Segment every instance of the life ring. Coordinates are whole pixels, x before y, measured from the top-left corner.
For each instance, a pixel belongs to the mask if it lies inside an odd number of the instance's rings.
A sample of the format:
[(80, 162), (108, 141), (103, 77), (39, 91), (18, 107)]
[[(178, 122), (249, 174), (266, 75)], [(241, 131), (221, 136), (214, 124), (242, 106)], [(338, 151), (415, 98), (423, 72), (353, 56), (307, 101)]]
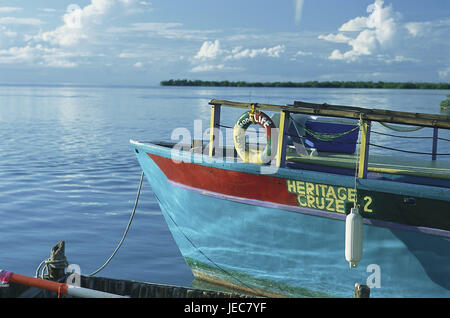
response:
[[(259, 164), (268, 163), (272, 157), (272, 129), (276, 127), (272, 119), (263, 112), (251, 110), (246, 112), (239, 117), (234, 127), (234, 143), (238, 156), (245, 162), (247, 162)], [(265, 129), (266, 139), (266, 147), (262, 150), (250, 148), (246, 142), (245, 133), (248, 128), (252, 124), (258, 124)]]

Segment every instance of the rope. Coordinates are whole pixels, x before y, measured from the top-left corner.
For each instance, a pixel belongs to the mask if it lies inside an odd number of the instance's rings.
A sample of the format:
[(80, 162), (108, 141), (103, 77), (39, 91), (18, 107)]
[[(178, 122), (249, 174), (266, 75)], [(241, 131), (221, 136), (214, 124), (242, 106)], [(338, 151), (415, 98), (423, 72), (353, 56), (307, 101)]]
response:
[(249, 117), (252, 123), (255, 124), (256, 124), (255, 118), (254, 117), (255, 113), (258, 114), (259, 114), (259, 111), (257, 110), (255, 110), (255, 104), (252, 104), (251, 107), (251, 109), (249, 113)]
[[(432, 155), (432, 153), (424, 152), (420, 152), (404, 150), (388, 147), (374, 144), (370, 143), (368, 144), (375, 147), (377, 147), (385, 149), (390, 150), (407, 153), (416, 154), (428, 155)], [(436, 153), (436, 155), (443, 156), (450, 156), (450, 153), (446, 154)]]
[(427, 136), (404, 136), (394, 135), (386, 133), (383, 133), (375, 131), (372, 130), (371, 133), (373, 133), (386, 136), (401, 138), (416, 139), (433, 139), (433, 137)]
[(218, 126), (224, 128), (233, 129), (233, 127), (228, 126), (219, 124)]
[[(44, 273), (46, 272), (48, 276), (48, 268), (51, 267), (55, 268), (58, 267), (63, 268), (67, 267), (68, 263), (66, 259), (62, 260), (56, 260), (49, 258), (41, 262), (36, 270), (35, 274), (35, 278), (39, 278), (44, 279), (45, 274)], [(39, 273), (40, 269), (41, 271), (40, 276)]]
[(111, 260), (115, 255), (121, 246), (127, 234), (131, 224), (136, 211), (137, 205), (138, 203), (141, 190), (144, 176), (144, 172), (142, 172), (141, 175), (137, 195), (133, 209), (128, 223), (125, 231), (119, 243), (116, 248), (112, 254), (109, 258), (102, 266), (92, 273), (85, 276), (93, 276), (99, 272), (106, 267)]
[(436, 139), (445, 141), (450, 142), (450, 139), (442, 138), (443, 137), (439, 137)]

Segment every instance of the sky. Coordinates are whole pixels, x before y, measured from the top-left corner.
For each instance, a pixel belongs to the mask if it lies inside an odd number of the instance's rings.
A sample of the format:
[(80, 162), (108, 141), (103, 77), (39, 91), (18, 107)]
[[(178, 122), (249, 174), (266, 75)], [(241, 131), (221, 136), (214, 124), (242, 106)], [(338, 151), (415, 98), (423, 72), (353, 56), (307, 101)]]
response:
[(151, 0), (0, 0), (0, 83), (7, 84), (157, 85), (166, 79), (189, 79), (269, 82), (278, 81), (377, 81), (450, 82), (450, 0)]

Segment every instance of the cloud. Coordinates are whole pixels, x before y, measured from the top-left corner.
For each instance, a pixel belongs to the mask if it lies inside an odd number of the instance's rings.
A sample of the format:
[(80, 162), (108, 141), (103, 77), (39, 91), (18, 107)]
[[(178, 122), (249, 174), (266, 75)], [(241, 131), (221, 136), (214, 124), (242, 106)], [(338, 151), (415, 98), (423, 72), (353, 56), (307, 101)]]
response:
[(196, 66), (191, 69), (190, 72), (197, 73), (202, 72), (221, 71), (241, 71), (244, 69), (240, 67), (228, 66), (222, 63), (218, 64), (205, 64)]
[(300, 50), (296, 52), (290, 59), (292, 61), (296, 61), (298, 57), (313, 56), (313, 52), (306, 51), (302, 51)]
[(0, 13), (8, 13), (20, 11), (22, 10), (22, 8), (16, 7), (0, 7)]
[(450, 66), (446, 67), (445, 67), (438, 70), (438, 75), (441, 80), (443, 80), (450, 79)]
[(7, 25), (23, 25), (38, 26), (43, 24), (45, 23), (41, 20), (34, 18), (26, 18), (8, 17), (2, 17), (4, 18), (0, 18), (0, 24)]
[(210, 41), (205, 41), (197, 53), (193, 58), (202, 60), (213, 59), (225, 54), (225, 60), (237, 60), (247, 58), (254, 58), (258, 56), (264, 56), (278, 58), (282, 52), (283, 53), (285, 48), (284, 45), (279, 45), (272, 47), (268, 48), (248, 49), (244, 49), (241, 47), (236, 47), (230, 50), (226, 50), (221, 48), (220, 40), (215, 40), (214, 42)]
[(32, 60), (34, 56), (33, 52), (33, 48), (29, 46), (24, 46), (26, 47), (12, 47), (7, 49), (1, 50), (0, 51), (0, 63), (12, 63), (17, 62), (28, 61)]
[(314, 54), (312, 52), (298, 51), (297, 51), (295, 55), (296, 56), (309, 56)]
[(280, 57), (281, 53), (283, 53), (285, 49), (285, 45), (278, 45), (270, 48), (250, 49), (243, 49), (239, 47), (233, 49), (230, 55), (229, 55), (224, 59), (228, 60), (233, 59), (254, 58), (258, 56), (265, 56), (277, 58)]
[[(94, 54), (89, 51), (94, 47), (87, 44), (93, 44), (97, 45), (102, 39), (98, 35), (105, 35), (103, 22), (106, 19), (113, 16), (117, 11), (125, 6), (134, 4), (138, 5), (136, 0), (91, 0), (88, 4), (83, 7), (73, 4), (69, 5), (62, 17), (63, 23), (59, 26), (48, 31), (41, 31), (37, 34), (32, 34), (26, 33), (21, 37), (22, 43), (18, 39), (6, 49), (0, 50), (0, 63), (18, 63), (48, 67), (71, 68), (78, 66), (80, 62), (87, 58), (100, 57), (101, 53)], [(34, 18), (1, 17), (0, 20), (0, 30), (2, 34), (11, 38), (16, 37), (18, 33), (11, 30), (7, 29), (2, 25), (8, 25), (8, 27), (16, 25), (23, 25), (35, 27), (45, 25), (44, 21)], [(56, 10), (47, 8), (35, 10), (50, 12), (55, 12)], [(76, 49), (73, 48), (77, 45)]]
[[(336, 33), (323, 34), (319, 35), (318, 39), (332, 43), (337, 43), (341, 45), (346, 45), (350, 48), (332, 47), (328, 59), (334, 61), (342, 61), (348, 63), (370, 61), (378, 64), (382, 63), (388, 65), (409, 63), (414, 64), (422, 63), (423, 65), (428, 64), (428, 68), (436, 68), (436, 72), (440, 79), (447, 77), (445, 65), (446, 57), (440, 52), (448, 52), (447, 40), (450, 29), (450, 18), (431, 21), (424, 21), (418, 22), (410, 21), (404, 22), (401, 15), (393, 9), (392, 5), (385, 5), (383, 0), (375, 0), (367, 8), (367, 15), (353, 18), (342, 24)], [(433, 65), (433, 61), (439, 61), (439, 66)]]
[(206, 40), (209, 34), (216, 32), (212, 30), (192, 30), (184, 28), (182, 23), (166, 22), (167, 23), (155, 22), (141, 22), (139, 23), (133, 23), (128, 26), (124, 27), (111, 27), (107, 29), (107, 32), (117, 34), (122, 33), (120, 34), (132, 33), (136, 34), (138, 33), (147, 37), (159, 37), (169, 39), (199, 40)]
[(278, 58), (284, 51), (284, 45), (279, 45), (268, 48), (251, 49), (238, 46), (231, 49), (222, 48), (220, 41), (216, 39), (215, 41), (204, 41), (196, 55), (195, 55), (191, 61), (195, 64), (202, 63), (192, 68), (191, 72), (224, 71), (230, 71), (243, 70), (243, 68), (234, 66), (227, 65), (234, 61), (245, 59), (252, 59), (258, 56), (264, 56), (274, 58)]
[(53, 48), (48, 48), (38, 44), (34, 46), (28, 45), (21, 47), (11, 47), (7, 49), (0, 50), (0, 64), (23, 63), (35, 64), (40, 65), (51, 67), (61, 67), (65, 68), (70, 67), (75, 67), (77, 64), (66, 59), (69, 57), (73, 54)]
[(56, 12), (57, 10), (53, 8), (42, 8), (38, 10), (49, 13), (52, 12)]
[(398, 29), (396, 19), (397, 15), (393, 10), (391, 5), (384, 7), (384, 0), (375, 0), (375, 2), (367, 7), (367, 13), (370, 14), (366, 17), (356, 17), (343, 24), (338, 30), (342, 32), (359, 32), (355, 37), (351, 37), (343, 33), (323, 35), (319, 35), (318, 39), (339, 43), (345, 43), (349, 45), (351, 49), (343, 53), (338, 49), (333, 50), (329, 58), (331, 60), (344, 60), (349, 62), (358, 60), (362, 56), (371, 55), (377, 51), (387, 49), (390, 45), (394, 43), (394, 39), (396, 38)]
[(183, 26), (183, 24), (179, 23), (174, 23), (170, 22), (168, 23), (150, 22), (143, 22), (139, 23), (134, 23), (130, 25), (132, 26), (128, 28), (128, 30), (124, 29), (124, 31), (134, 31), (162, 33), (166, 32), (171, 29), (178, 28)]
[(382, 54), (378, 54), (376, 57), (378, 60), (387, 64), (396, 63), (410, 62), (417, 63), (415, 62), (420, 62), (420, 60), (415, 58), (406, 57), (402, 55), (396, 55), (393, 57), (389, 56), (391, 55)]
[[(151, 23), (144, 20), (136, 20), (133, 14), (139, 14), (139, 18), (143, 17), (142, 13), (147, 13), (153, 10), (151, 2), (135, 0), (88, 0), (83, 2), (75, 1), (70, 5), (63, 11), (43, 6), (34, 8), (35, 16), (31, 18), (23, 17), (18, 18), (0, 15), (0, 64), (20, 64), (31, 67), (73, 68), (84, 65), (113, 65), (118, 62), (134, 69), (145, 69), (147, 62), (158, 60), (170, 63), (174, 60), (179, 58), (179, 52), (175, 49), (180, 47), (179, 40), (168, 43), (174, 47), (170, 53), (155, 44), (156, 42), (148, 41), (148, 37), (162, 37), (166, 39), (197, 39), (205, 40), (210, 31), (194, 30), (186, 30), (181, 23)], [(51, 21), (35, 19), (40, 14), (56, 18), (56, 26), (51, 26)], [(19, 10), (3, 9), (2, 12), (11, 12)]]
[(123, 52), (118, 55), (119, 58), (138, 58), (142, 56), (140, 53), (133, 52), (129, 53), (131, 52)]
[(97, 28), (102, 24), (102, 20), (116, 5), (121, 4), (129, 5), (129, 4), (134, 3), (134, 0), (91, 0), (91, 3), (82, 8), (75, 4), (72, 4), (67, 7), (66, 13), (62, 17), (64, 24), (54, 30), (42, 33), (37, 36), (36, 39), (56, 45), (63, 46), (71, 46), (76, 45), (82, 41), (88, 40), (92, 34), (92, 30)]
[(347, 43), (352, 39), (347, 36), (341, 33), (335, 34), (331, 34), (331, 33), (325, 36), (320, 34), (318, 38), (326, 41), (338, 43)]
[(342, 25), (339, 29), (339, 31), (359, 31), (367, 27), (367, 21), (368, 21), (367, 17), (359, 17), (352, 19)]
[(223, 64), (219, 64), (215, 65), (211, 64), (203, 64), (205, 65), (200, 65), (195, 67), (191, 69), (191, 72), (204, 72), (220, 70), (223, 70), (227, 67)]
[(444, 28), (448, 28), (450, 25), (450, 19), (443, 19), (441, 20), (433, 21), (417, 22), (413, 22), (405, 23), (404, 27), (405, 27), (411, 37), (421, 37), (425, 36), (429, 34), (434, 30), (432, 29)]
[(196, 59), (203, 59), (201, 60), (207, 59), (211, 59), (215, 58), (222, 53), (221, 52), (220, 44), (219, 40), (215, 40), (214, 42), (209, 41), (205, 41), (198, 52), (194, 57)]

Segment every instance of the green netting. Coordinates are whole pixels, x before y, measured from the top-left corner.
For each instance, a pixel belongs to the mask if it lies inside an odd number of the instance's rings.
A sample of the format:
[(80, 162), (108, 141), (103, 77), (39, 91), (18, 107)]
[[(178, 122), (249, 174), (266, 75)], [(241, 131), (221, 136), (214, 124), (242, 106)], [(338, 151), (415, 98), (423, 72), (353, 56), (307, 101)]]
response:
[(348, 131), (339, 133), (330, 133), (316, 132), (311, 130), (306, 127), (303, 127), (306, 132), (318, 140), (325, 142), (331, 142), (337, 139), (341, 138), (358, 129), (359, 129), (359, 126), (357, 126), (352, 129)]

